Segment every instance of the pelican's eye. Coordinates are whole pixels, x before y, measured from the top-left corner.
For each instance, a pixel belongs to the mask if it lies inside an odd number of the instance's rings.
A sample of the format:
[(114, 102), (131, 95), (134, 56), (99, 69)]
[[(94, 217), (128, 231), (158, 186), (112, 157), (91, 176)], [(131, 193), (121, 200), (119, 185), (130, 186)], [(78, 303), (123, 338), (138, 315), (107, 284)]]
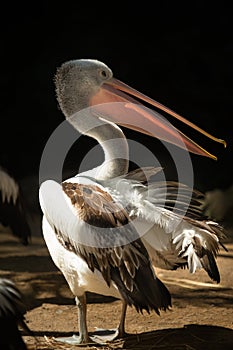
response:
[(108, 76), (107, 72), (106, 71), (106, 70), (101, 69), (99, 72), (99, 73), (101, 77), (101, 78), (106, 79)]

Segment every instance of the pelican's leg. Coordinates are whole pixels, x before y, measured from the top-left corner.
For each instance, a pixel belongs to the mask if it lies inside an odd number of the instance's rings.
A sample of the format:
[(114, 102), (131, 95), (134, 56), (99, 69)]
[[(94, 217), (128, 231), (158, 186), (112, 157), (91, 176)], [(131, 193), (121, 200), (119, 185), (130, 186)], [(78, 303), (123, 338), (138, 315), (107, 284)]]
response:
[(87, 312), (86, 297), (85, 292), (83, 295), (75, 297), (75, 301), (78, 308), (78, 313), (79, 331), (79, 335), (74, 335), (71, 337), (63, 337), (55, 338), (55, 340), (66, 343), (74, 345), (93, 344), (93, 340), (89, 337), (88, 333), (86, 317)]
[(86, 317), (87, 313), (86, 294), (84, 293), (83, 295), (75, 298), (76, 304), (78, 308), (78, 312), (79, 330), (79, 342), (80, 344), (91, 343), (93, 342), (90, 338), (88, 334), (87, 323)]
[(113, 340), (125, 337), (127, 334), (125, 331), (125, 320), (127, 307), (127, 303), (124, 301), (122, 301), (122, 306), (121, 317), (119, 325), (116, 329), (103, 329), (97, 328), (96, 330), (96, 334), (93, 336), (91, 336), (91, 339), (101, 344), (104, 344)]
[(127, 304), (123, 299), (122, 303), (122, 307), (121, 316), (120, 322), (118, 328), (118, 333), (117, 337), (120, 338), (122, 338), (128, 334), (125, 331), (125, 320), (127, 308)]

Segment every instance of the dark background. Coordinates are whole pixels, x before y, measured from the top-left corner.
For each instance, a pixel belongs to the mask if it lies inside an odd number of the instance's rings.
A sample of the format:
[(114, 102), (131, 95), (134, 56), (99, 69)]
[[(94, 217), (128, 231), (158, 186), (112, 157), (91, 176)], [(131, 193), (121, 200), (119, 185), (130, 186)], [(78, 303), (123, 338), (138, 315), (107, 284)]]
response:
[[(53, 131), (64, 119), (55, 97), (53, 79), (57, 67), (66, 60), (82, 58), (93, 58), (101, 60), (112, 69), (116, 77), (174, 110), (212, 134), (227, 141), (227, 148), (206, 139), (199, 135), (195, 135), (195, 141), (208, 148), (210, 152), (218, 156), (218, 161), (192, 155), (196, 183), (203, 191), (217, 187), (226, 188), (232, 184), (233, 176), (232, 88), (233, 66), (233, 15), (231, 6), (220, 2), (216, 4), (204, 2), (186, 2), (187, 7), (176, 2), (157, 1), (92, 3), (76, 1), (59, 2), (47, 1), (30, 2), (6, 3), (1, 9), (1, 72), (0, 76), (1, 98), (1, 118), (0, 163), (6, 167), (19, 179), (30, 175), (37, 176), (39, 167), (40, 158), (47, 140)], [(156, 141), (126, 131), (127, 135), (147, 144), (156, 151)], [(74, 168), (80, 154), (75, 154)], [(183, 129), (190, 137), (190, 130)], [(87, 147), (86, 140), (82, 147)]]

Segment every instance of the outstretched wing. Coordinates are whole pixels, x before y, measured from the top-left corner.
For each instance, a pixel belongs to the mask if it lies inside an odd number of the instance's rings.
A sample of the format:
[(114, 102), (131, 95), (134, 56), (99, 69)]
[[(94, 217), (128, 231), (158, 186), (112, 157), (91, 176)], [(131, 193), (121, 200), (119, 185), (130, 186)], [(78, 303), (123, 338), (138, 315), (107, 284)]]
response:
[(225, 236), (223, 228), (217, 223), (207, 218), (203, 213), (203, 206), (204, 196), (201, 192), (192, 189), (185, 185), (176, 182), (154, 181), (145, 181), (140, 173), (149, 174), (148, 180), (151, 175), (156, 175), (161, 168), (150, 169), (152, 168), (142, 168), (137, 174), (139, 181), (135, 179), (135, 172), (127, 174), (127, 176), (108, 181), (106, 185), (111, 188), (113, 197), (123, 202), (129, 213), (130, 217), (142, 238), (145, 245), (155, 266), (168, 269), (175, 269), (178, 267), (188, 266), (190, 272), (194, 272), (199, 268), (204, 268), (213, 280), (219, 282), (220, 278), (215, 259)]

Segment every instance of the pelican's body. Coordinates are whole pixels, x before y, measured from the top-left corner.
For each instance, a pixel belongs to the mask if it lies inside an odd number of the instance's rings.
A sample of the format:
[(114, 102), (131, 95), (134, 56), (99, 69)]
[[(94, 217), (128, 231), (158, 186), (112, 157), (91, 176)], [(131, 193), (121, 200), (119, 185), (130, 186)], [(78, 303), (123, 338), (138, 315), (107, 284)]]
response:
[(85, 294), (85, 292), (93, 292), (101, 295), (112, 296), (117, 298), (121, 297), (118, 291), (112, 284), (109, 288), (102, 275), (99, 271), (92, 272), (83, 258), (82, 258), (75, 253), (68, 250), (62, 245), (60, 243), (55, 235), (53, 230), (46, 219), (44, 217), (43, 222), (43, 230), (45, 239), (50, 253), (56, 265), (62, 272), (67, 281), (70, 288), (74, 296), (79, 296)]
[[(151, 182), (150, 178), (162, 169), (150, 167), (128, 173), (128, 144), (123, 132), (115, 123), (149, 134), (201, 155), (214, 157), (180, 132), (157, 119), (152, 120), (153, 113), (143, 108), (141, 104), (126, 94), (130, 93), (170, 113), (184, 121), (180, 116), (122, 83), (112, 77), (112, 71), (104, 64), (95, 60), (77, 60), (64, 63), (58, 70), (55, 81), (58, 102), (67, 120), (80, 132), (97, 140), (103, 149), (105, 157), (103, 164), (96, 168), (68, 179), (59, 184), (52, 180), (45, 181), (40, 188), (40, 203), (43, 213), (43, 234), (53, 261), (63, 273), (76, 300), (79, 310), (79, 338), (74, 340), (80, 343), (90, 342), (86, 322), (86, 310), (85, 295), (87, 291), (120, 298), (123, 303), (122, 315), (118, 331), (119, 335), (123, 337), (126, 306), (131, 304), (138, 311), (154, 311), (159, 314), (161, 310), (167, 310), (171, 305), (171, 297), (168, 290), (155, 274), (154, 266), (170, 269), (187, 266), (191, 273), (203, 267), (214, 281), (219, 282), (220, 278), (215, 259), (222, 236), (221, 228), (217, 223), (205, 220), (202, 216), (200, 207), (201, 203), (200, 193), (193, 191), (190, 200), (190, 190), (187, 186), (170, 182)], [(173, 205), (179, 188), (182, 193), (179, 212), (172, 211), (172, 204), (164, 204), (168, 198)]]

